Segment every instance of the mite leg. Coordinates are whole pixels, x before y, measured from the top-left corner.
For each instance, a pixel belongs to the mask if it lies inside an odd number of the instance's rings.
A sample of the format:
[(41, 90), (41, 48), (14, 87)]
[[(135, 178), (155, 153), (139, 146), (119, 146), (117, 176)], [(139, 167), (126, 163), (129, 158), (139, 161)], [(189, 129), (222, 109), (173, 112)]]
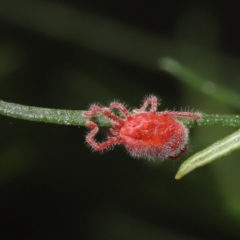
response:
[(110, 110), (117, 109), (127, 118), (130, 118), (131, 116), (129, 112), (123, 104), (116, 102), (114, 102), (110, 104)]
[(202, 116), (203, 115), (199, 112), (184, 112), (168, 111), (164, 111), (166, 112), (162, 112), (161, 114), (174, 117), (178, 117), (191, 118), (196, 120), (200, 120)]
[(107, 141), (101, 143), (97, 143), (94, 138), (98, 132), (99, 130), (98, 125), (96, 123), (88, 121), (86, 124), (87, 127), (91, 128), (91, 130), (86, 136), (86, 140), (89, 145), (96, 151), (101, 151), (108, 148), (109, 147), (116, 144), (121, 142), (121, 138), (120, 136), (114, 137), (109, 138)]
[(137, 113), (140, 112), (146, 112), (146, 110), (150, 104), (151, 106), (149, 112), (156, 112), (157, 110), (158, 104), (159, 106), (158, 100), (156, 96), (151, 96), (147, 98), (146, 99), (143, 104), (141, 108), (139, 109), (134, 109), (133, 111)]

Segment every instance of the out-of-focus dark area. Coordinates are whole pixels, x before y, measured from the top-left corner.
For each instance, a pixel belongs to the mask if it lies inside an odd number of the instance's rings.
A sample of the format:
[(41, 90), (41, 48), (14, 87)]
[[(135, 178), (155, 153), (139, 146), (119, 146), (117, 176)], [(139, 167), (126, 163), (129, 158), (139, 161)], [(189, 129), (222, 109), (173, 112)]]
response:
[[(127, 103), (129, 108), (140, 106), (145, 95), (155, 94), (163, 100), (159, 109), (198, 109), (206, 113), (237, 114), (240, 110), (212, 98), (206, 86), (195, 90), (179, 81), (159, 68), (159, 58), (170, 57), (177, 60), (214, 84), (220, 84), (239, 93), (239, 72), (240, 38), (239, 1), (144, 1), (70, 0), (60, 1), (0, 0), (0, 99), (26, 105), (51, 108), (85, 110), (93, 101), (106, 105), (115, 99)], [(179, 161), (153, 161), (132, 159), (126, 152), (123, 146), (116, 146), (113, 150), (100, 154), (92, 151), (86, 146), (84, 138), (86, 131), (84, 127), (63, 126), (26, 121), (0, 116), (0, 239), (33, 239), (152, 240), (240, 239), (240, 170), (239, 151), (198, 170), (179, 181), (174, 180), (174, 176), (183, 159)], [(213, 127), (199, 127), (191, 130), (189, 155), (206, 147), (235, 130), (233, 128)], [(99, 141), (104, 138), (104, 133), (99, 135)]]

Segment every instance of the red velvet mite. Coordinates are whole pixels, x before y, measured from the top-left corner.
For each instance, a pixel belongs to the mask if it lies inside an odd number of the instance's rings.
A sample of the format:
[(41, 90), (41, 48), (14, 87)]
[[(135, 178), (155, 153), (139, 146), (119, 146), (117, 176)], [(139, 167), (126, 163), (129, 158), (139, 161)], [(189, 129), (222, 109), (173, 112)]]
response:
[[(86, 126), (90, 128), (90, 132), (86, 136), (86, 142), (96, 151), (101, 151), (117, 144), (123, 144), (132, 157), (153, 159), (156, 158), (177, 160), (187, 149), (188, 139), (188, 130), (176, 117), (190, 118), (196, 120), (201, 120), (201, 113), (197, 112), (165, 111), (161, 112), (157, 112), (157, 108), (159, 104), (158, 100), (156, 96), (148, 96), (139, 110), (135, 108), (131, 114), (124, 105), (118, 102), (112, 102), (109, 107), (100, 107), (95, 104), (91, 105), (89, 111), (85, 111), (83, 114), (84, 117), (92, 118), (99, 114), (101, 114), (110, 119), (112, 126), (109, 130), (107, 140), (101, 143), (96, 142), (94, 138), (100, 129), (97, 124), (91, 121), (87, 121)], [(117, 110), (121, 113), (120, 116), (115, 114), (113, 110)]]

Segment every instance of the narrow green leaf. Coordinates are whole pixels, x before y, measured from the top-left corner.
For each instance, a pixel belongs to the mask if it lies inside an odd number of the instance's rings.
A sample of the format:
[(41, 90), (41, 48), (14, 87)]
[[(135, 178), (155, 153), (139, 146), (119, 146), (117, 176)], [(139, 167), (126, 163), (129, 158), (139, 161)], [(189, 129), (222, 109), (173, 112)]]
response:
[(240, 129), (238, 130), (232, 134), (216, 142), (205, 149), (191, 156), (190, 158), (183, 162), (178, 171), (175, 177), (175, 179), (179, 179), (183, 177), (185, 175), (197, 168), (205, 165), (210, 163), (215, 160), (236, 150), (240, 148)]
[(216, 84), (209, 80), (199, 76), (192, 71), (186, 67), (182, 65), (177, 61), (173, 59), (169, 58), (162, 58), (159, 62), (159, 67), (163, 70), (168, 72), (189, 86), (197, 90), (207, 88), (209, 94), (211, 91), (211, 97), (215, 98), (216, 99), (229, 104), (235, 107), (240, 108), (240, 95), (234, 91), (222, 86)]

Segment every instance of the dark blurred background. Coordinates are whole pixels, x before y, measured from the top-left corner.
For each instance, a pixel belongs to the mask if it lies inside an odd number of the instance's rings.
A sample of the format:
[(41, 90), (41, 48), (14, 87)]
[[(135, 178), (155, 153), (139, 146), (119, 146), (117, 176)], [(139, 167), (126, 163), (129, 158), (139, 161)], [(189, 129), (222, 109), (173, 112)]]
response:
[[(239, 1), (177, 1), (149, 1), (67, 0), (63, 1), (23, 0), (0, 0), (0, 99), (25, 105), (52, 108), (82, 110), (87, 109), (90, 103), (97, 102), (106, 105), (114, 99), (127, 103), (129, 107), (139, 107), (145, 95), (154, 94), (163, 99), (160, 109), (198, 109), (206, 113), (237, 114), (239, 109), (211, 97), (212, 90), (204, 86), (196, 90), (180, 82), (174, 77), (159, 69), (159, 60), (164, 57), (169, 57), (183, 64), (202, 77), (208, 79), (211, 87), (219, 84), (239, 92), (240, 66), (239, 60), (240, 50)], [(178, 181), (173, 178), (182, 161), (150, 161), (143, 159), (139, 160), (131, 158), (122, 146), (118, 146), (113, 150), (100, 154), (92, 151), (86, 146), (84, 138), (86, 131), (84, 127), (63, 126), (26, 121), (0, 116), (0, 239), (42, 239), (151, 240), (240, 239), (240, 165), (239, 160), (240, 154), (236, 152), (192, 173)], [(200, 127), (191, 130), (190, 154), (200, 150), (235, 130), (231, 127)], [(99, 140), (105, 136), (100, 134)]]

